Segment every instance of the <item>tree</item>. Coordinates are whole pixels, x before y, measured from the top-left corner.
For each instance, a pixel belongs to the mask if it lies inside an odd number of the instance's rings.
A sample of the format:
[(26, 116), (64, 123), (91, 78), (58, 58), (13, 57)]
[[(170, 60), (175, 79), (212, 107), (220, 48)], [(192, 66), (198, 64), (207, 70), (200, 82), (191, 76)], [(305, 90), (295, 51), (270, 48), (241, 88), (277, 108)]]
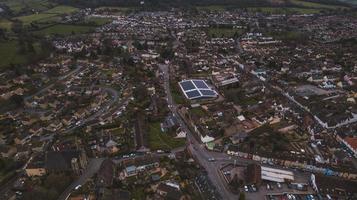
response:
[(11, 30), (15, 33), (19, 33), (23, 32), (23, 25), (22, 21), (18, 20), (14, 20), (13, 24), (12, 22)]
[(14, 103), (18, 106), (19, 106), (23, 105), (23, 101), (24, 101), (22, 96), (16, 94), (10, 97), (10, 101)]

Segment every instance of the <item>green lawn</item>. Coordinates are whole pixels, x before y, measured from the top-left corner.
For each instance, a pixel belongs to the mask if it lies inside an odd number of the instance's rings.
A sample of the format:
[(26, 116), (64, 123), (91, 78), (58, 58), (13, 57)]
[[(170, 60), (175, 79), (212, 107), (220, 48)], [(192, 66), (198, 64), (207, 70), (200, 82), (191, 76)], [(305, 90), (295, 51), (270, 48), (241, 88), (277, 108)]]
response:
[(196, 9), (201, 10), (216, 11), (224, 11), (226, 7), (226, 6), (215, 5), (211, 5), (209, 6), (196, 6)]
[[(0, 41), (0, 58), (1, 56), (0, 63), (0, 69), (7, 67), (12, 63), (13, 64), (26, 64), (29, 60), (30, 54), (22, 54), (18, 53), (18, 45), (17, 41)], [(36, 52), (40, 51), (38, 43), (37, 46), (35, 43), (34, 47)]]
[(39, 13), (17, 17), (14, 19), (17, 19), (23, 22), (25, 24), (23, 25), (28, 25), (31, 23), (38, 22), (45, 23), (49, 23), (58, 21), (63, 14), (69, 14), (77, 11), (79, 9), (69, 6), (57, 6), (53, 8)]
[(29, 25), (31, 23), (40, 21), (43, 22), (47, 21), (51, 19), (52, 19), (57, 16), (57, 14), (41, 13), (37, 14), (35, 14), (23, 16), (15, 18), (23, 22), (24, 25)]
[(290, 2), (296, 5), (302, 6), (310, 8), (325, 9), (340, 9), (345, 8), (347, 7), (333, 5), (329, 5), (320, 3), (309, 2), (301, 0), (290, 0)]
[(46, 11), (45, 13), (56, 14), (68, 14), (78, 11), (78, 9), (74, 7), (68, 6), (64, 6), (60, 5), (62, 6), (57, 6), (53, 8)]
[(202, 117), (206, 115), (207, 114), (205, 110), (204, 110), (200, 107), (197, 107), (193, 108), (189, 111), (196, 115), (200, 117)]
[(321, 10), (322, 9), (310, 8), (301, 8), (295, 7), (297, 8), (291, 7), (278, 8), (276, 7), (251, 7), (247, 9), (253, 12), (261, 12), (269, 14), (316, 14), (320, 12)]
[(12, 22), (8, 20), (0, 18), (0, 28), (7, 30), (10, 30), (11, 28)]
[(56, 5), (52, 3), (51, 3), (47, 0), (2, 0), (1, 2), (8, 6), (14, 13), (14, 14), (18, 14), (21, 10), (30, 10), (43, 11), (48, 9), (51, 5)]
[(178, 139), (171, 137), (168, 133), (164, 133), (162, 132), (160, 127), (160, 123), (151, 123), (149, 129), (149, 145), (151, 150), (159, 150), (157, 149), (164, 150), (168, 150), (176, 148), (184, 145), (185, 143), (185, 139)]
[(131, 11), (136, 9), (136, 7), (124, 7), (108, 6), (103, 6), (96, 9), (97, 10), (108, 10), (120, 12), (124, 12)]
[(33, 33), (40, 35), (52, 35), (56, 34), (61, 35), (69, 35), (73, 33), (76, 34), (86, 33), (91, 31), (95, 28), (91, 26), (74, 25), (60, 24), (59, 24), (37, 31), (36, 31)]

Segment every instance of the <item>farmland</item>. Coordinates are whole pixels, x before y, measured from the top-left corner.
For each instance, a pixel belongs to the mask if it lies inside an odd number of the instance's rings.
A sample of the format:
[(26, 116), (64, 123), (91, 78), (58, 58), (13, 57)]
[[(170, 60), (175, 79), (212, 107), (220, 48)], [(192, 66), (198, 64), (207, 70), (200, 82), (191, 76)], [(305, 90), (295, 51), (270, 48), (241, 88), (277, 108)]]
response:
[(45, 28), (41, 30), (36, 31), (33, 33), (40, 35), (55, 35), (53, 34), (64, 35), (77, 34), (89, 32), (95, 28), (92, 26), (71, 25), (65, 24), (56, 24), (58, 25), (51, 26), (47, 28)]
[(64, 14), (69, 14), (74, 12), (78, 10), (78, 9), (73, 7), (67, 6), (57, 6), (53, 8), (42, 12), (29, 15), (22, 16), (15, 18), (23, 22), (25, 24), (23, 25), (28, 25), (32, 23), (39, 22), (54, 22), (61, 18), (59, 17)]
[(307, 8), (289, 7), (284, 7), (280, 8), (274, 7), (252, 7), (247, 9), (254, 12), (262, 12), (268, 14), (315, 14), (321, 12), (322, 9), (312, 8)]
[(329, 5), (320, 3), (309, 2), (300, 0), (290, 0), (290, 2), (296, 5), (301, 6), (308, 8), (325, 9), (342, 9), (347, 7), (333, 5)]

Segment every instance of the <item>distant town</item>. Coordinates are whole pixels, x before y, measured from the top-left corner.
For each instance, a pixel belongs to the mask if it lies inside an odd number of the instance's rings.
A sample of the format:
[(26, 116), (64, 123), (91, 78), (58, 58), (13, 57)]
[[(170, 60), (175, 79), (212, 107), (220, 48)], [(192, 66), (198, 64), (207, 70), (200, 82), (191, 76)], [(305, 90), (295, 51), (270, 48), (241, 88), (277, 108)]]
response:
[(257, 6), (230, 4), (185, 6), (155, 6), (154, 1), (140, 1), (116, 6), (109, 0), (105, 3), (92, 5), (81, 1), (19, 0), (0, 0), (0, 200), (177, 200), (304, 200), (357, 199), (357, 8), (349, 2), (290, 0)]

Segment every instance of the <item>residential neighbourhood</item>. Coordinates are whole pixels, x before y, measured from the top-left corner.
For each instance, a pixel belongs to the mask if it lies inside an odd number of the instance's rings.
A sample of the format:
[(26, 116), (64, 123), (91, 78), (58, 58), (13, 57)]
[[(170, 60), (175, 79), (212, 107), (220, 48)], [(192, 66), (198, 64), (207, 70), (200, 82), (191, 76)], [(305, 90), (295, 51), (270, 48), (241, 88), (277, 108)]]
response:
[[(19, 10), (7, 0), (0, 0), (0, 42), (12, 42), (16, 36), (25, 53), (33, 49), (31, 62), (19, 63), (12, 61), (5, 67), (0, 66), (0, 200), (21, 199), (74, 200), (175, 199), (180, 200), (203, 199), (294, 200), (357, 199), (357, 18), (355, 6), (344, 2), (288, 0), (284, 3), (270, 2), (259, 6), (219, 4), (215, 5), (173, 6), (149, 1), (129, 2), (113, 2), (109, 0), (93, 5), (88, 2), (46, 1), (32, 0)], [(35, 58), (37, 44), (33, 41), (39, 41), (42, 51), (48, 52), (47, 56)], [(43, 18), (27, 23), (23, 19), (30, 17), (40, 18), (42, 14), (56, 21), (47, 21)], [(65, 35), (54, 26), (72, 26)], [(2, 24), (6, 19), (11, 25), (11, 30), (2, 29)], [(45, 29), (47, 33), (38, 37), (34, 33)], [(85, 31), (75, 29), (89, 26)]]

